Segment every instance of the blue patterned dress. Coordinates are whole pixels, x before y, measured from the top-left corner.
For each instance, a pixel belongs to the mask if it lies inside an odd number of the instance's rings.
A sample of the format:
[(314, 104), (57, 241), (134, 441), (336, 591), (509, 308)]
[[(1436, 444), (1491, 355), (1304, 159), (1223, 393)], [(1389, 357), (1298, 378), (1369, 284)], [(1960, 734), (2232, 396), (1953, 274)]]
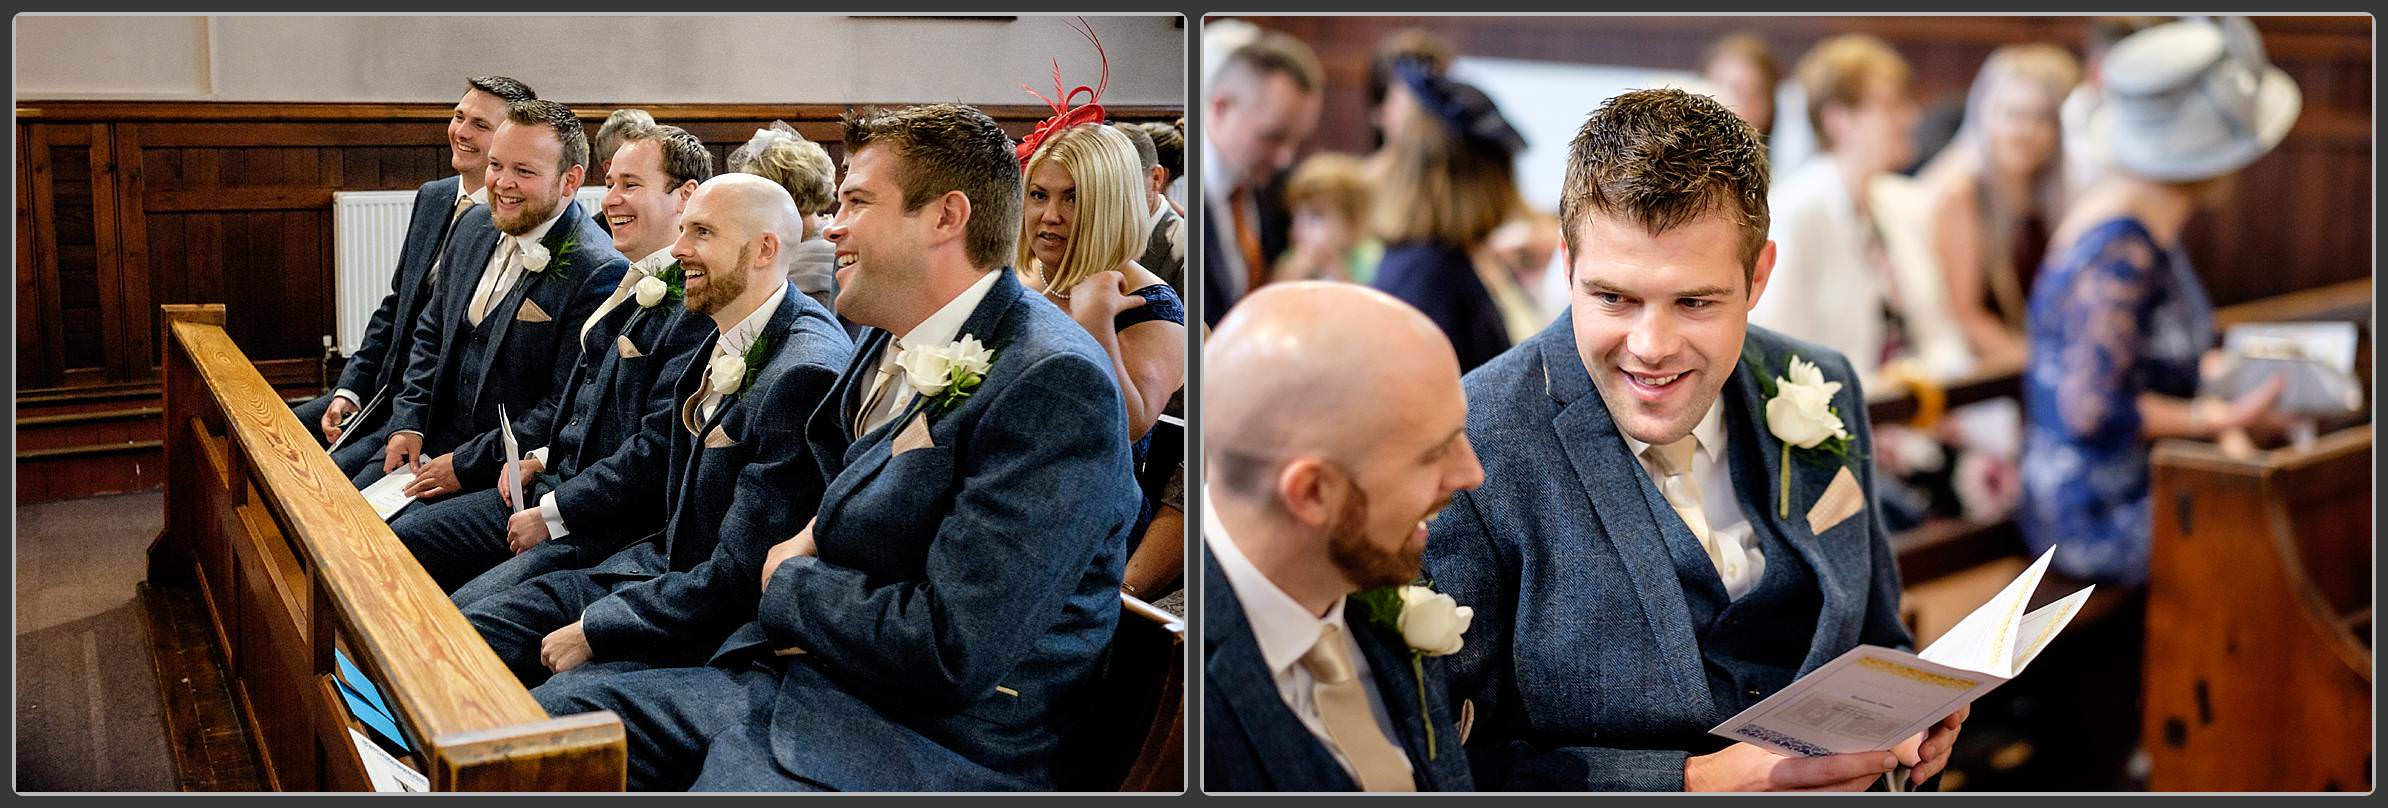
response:
[(2069, 576), (2133, 586), (2145, 583), (2149, 548), (2149, 445), (2143, 438), (2138, 396), (2149, 392), (2184, 398), (2196, 393), (2199, 359), (2216, 342), (2211, 301), (2177, 245), (2160, 245), (2137, 219), (2120, 218), (2097, 224), (2043, 266), (2032, 292), (2027, 313), (2030, 356), (2022, 383), (2025, 419), (2022, 471), (2023, 503), (2016, 517), (2019, 530), (2035, 555), (2053, 545), (2060, 547), (2052, 565)]
[[(1125, 310), (1115, 317), (1114, 332), (1123, 332), (1132, 326), (1155, 321), (1175, 323), (1183, 327), (1186, 317), (1186, 311), (1182, 300), (1171, 286), (1164, 283), (1151, 285), (1137, 289), (1132, 294), (1146, 299), (1146, 305)], [(1131, 555), (1140, 544), (1144, 533), (1156, 514), (1156, 503), (1151, 492), (1147, 490), (1132, 532), (1129, 537), (1129, 551)], [(1149, 432), (1132, 444), (1132, 458), (1135, 468), (1142, 472), (1153, 441), (1153, 433)]]

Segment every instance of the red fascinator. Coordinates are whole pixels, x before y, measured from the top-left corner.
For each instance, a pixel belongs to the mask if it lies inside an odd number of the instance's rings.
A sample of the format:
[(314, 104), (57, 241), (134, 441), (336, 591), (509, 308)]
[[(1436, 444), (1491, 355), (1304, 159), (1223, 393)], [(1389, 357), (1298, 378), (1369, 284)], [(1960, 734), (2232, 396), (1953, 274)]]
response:
[[(1038, 147), (1047, 137), (1081, 124), (1100, 123), (1106, 118), (1105, 110), (1098, 102), (1108, 83), (1108, 59), (1099, 40), (1083, 18), (1078, 18), (1073, 28), (1094, 45), (1102, 64), (1102, 72), (1097, 84), (1092, 89), (1082, 84), (1064, 91), (1058, 60), (1053, 60), (1053, 76), (1056, 96), (1050, 99), (1023, 84), (1024, 89), (1054, 110), (1054, 115), (1040, 122), (1016, 147), (1016, 155), (1024, 169)], [(1087, 96), (1086, 101), (1076, 106), (1071, 105), (1082, 92)]]

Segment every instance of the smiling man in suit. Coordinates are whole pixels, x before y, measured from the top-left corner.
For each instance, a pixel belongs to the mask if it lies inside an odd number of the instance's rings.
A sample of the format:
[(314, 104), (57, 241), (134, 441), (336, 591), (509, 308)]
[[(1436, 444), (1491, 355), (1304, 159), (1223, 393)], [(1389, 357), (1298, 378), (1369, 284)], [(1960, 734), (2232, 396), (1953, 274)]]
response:
[[(695, 361), (674, 379), (669, 406), (651, 413), (630, 444), (576, 479), (627, 480), (631, 469), (657, 468), (652, 505), (667, 516), (660, 533), (588, 564), (553, 572), (465, 604), (464, 615), (528, 686), (589, 662), (652, 665), (699, 665), (731, 629), (754, 618), (753, 570), (766, 546), (798, 531), (813, 516), (824, 485), (803, 427), (851, 357), (852, 346), (830, 312), (793, 288), (788, 276), (802, 221), (784, 187), (755, 175), (727, 174), (706, 181), (693, 196), (672, 250), (685, 271), (687, 311), (708, 327)], [(737, 586), (719, 589), (708, 584), (725, 567), (743, 563)], [(594, 489), (588, 497), (647, 497), (647, 491)], [(749, 549), (716, 564), (718, 542)]]
[[(1768, 233), (1766, 153), (1757, 133), (1714, 99), (1671, 89), (1622, 93), (1595, 111), (1573, 141), (1561, 203), (1573, 288), (1571, 309), (1547, 329), (1466, 376), (1469, 433), (1483, 453), (1487, 484), (1458, 498), (1432, 525), (1426, 567), (1437, 585), (1474, 609), (1477, 627), (1454, 660), (1453, 696), (1474, 706), (1470, 756), (1480, 787), (1514, 790), (1862, 790), (1904, 762), (1920, 783), (1943, 768), (1965, 711), (1890, 751), (1794, 759), (1712, 736), (1707, 730), (1862, 642), (1900, 648), (1911, 642), (1897, 612), (1901, 590), (1886, 531), (1871, 505), (1874, 474), (1864, 398), (1844, 356), (1746, 324), (1774, 263)], [(1808, 380), (1788, 365), (1811, 363), (1831, 382), (1800, 385), (1849, 419), (1767, 398)]]
[(638, 126), (617, 133), (618, 153), (609, 163), (605, 212), (614, 224), (612, 245), (625, 256), (639, 256), (609, 295), (577, 329), (578, 352), (554, 410), (534, 409), (515, 421), (519, 435), (552, 435), (547, 445), (527, 451), (521, 471), (529, 503), (511, 503), (505, 482), (411, 508), (392, 523), (392, 530), (461, 605), (549, 571), (584, 567), (663, 527), (662, 462), (599, 463), (611, 455), (627, 451), (649, 413), (672, 408), (674, 384), (713, 328), (703, 315), (687, 315), (669, 293), (676, 272), (671, 250), (688, 197), (714, 173), (712, 158), (698, 139), (675, 126)]
[(1001, 264), (1019, 230), (1022, 179), (1013, 146), (992, 120), (972, 107), (941, 104), (865, 113), (846, 121), (847, 168), (837, 220), (827, 231), (841, 262), (839, 313), (869, 327), (855, 357), (805, 429), (826, 484), (818, 516), (790, 538), (745, 531), (764, 556), (749, 570), (758, 624), (739, 628), (704, 667), (561, 674), (533, 693), (556, 715), (606, 709), (623, 716), (631, 741), (630, 770), (639, 786), (732, 790), (977, 790), (1050, 788), (1056, 747), (1082, 717), (1091, 681), (1117, 621), (1125, 541), (1139, 502), (1129, 463), (1123, 400), (1094, 341)]
[[(583, 125), (568, 107), (546, 100), (509, 104), (507, 118), (490, 139), (487, 166), (490, 205), (466, 213), (449, 242), (433, 298), (414, 322), (413, 348), (404, 388), (397, 398), (383, 463), (356, 476), (361, 488), (404, 464), (418, 470), (406, 493), (428, 500), (497, 483), (506, 458), (498, 427), (501, 406), (518, 424), (546, 424), (580, 355), (579, 327), (617, 286), (629, 264), (569, 195), (579, 186), (589, 158)], [(517, 437), (531, 446), (543, 445), (547, 437), (517, 428)], [(437, 559), (426, 559), (427, 569), (442, 565)]]
[(1441, 656), (1453, 650), (1439, 637), (1414, 660), (1399, 619), (1387, 626), (1359, 592), (1409, 585), (1418, 576), (1429, 517), (1484, 477), (1462, 427), (1466, 410), (1456, 355), (1438, 327), (1417, 310), (1379, 291), (1350, 284), (1299, 282), (1269, 286), (1246, 298), (1207, 341), (1205, 367), (1220, 381), (1204, 391), (1209, 478), (1205, 492), (1205, 791), (1417, 791), (1470, 789), (1471, 777), (1443, 691)]
[(517, 80), (502, 75), (469, 78), (467, 90), (457, 103), (446, 130), (455, 176), (434, 180), (419, 187), (388, 295), (375, 310), (357, 351), (349, 356), (335, 391), (293, 408), (303, 424), (316, 427), (328, 446), (350, 431), (359, 432), (332, 455), (336, 465), (351, 476), (380, 461), (388, 435), (384, 427), (411, 358), (413, 321), (430, 297), (433, 268), (457, 222), (469, 208), (487, 204), (485, 148), (511, 102), (535, 99), (535, 91)]

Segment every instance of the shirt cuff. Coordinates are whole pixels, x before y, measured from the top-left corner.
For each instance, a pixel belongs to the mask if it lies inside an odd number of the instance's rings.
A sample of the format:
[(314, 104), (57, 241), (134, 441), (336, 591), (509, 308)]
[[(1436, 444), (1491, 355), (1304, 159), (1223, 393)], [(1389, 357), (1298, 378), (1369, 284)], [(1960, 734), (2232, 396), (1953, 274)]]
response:
[(552, 491), (541, 496), (538, 506), (538, 510), (548, 530), (550, 540), (560, 538), (570, 534), (556, 501), (555, 495)]
[(549, 447), (543, 446), (529, 451), (527, 456), (537, 460), (543, 468), (547, 467), (548, 451)]
[(361, 407), (362, 403), (360, 398), (352, 391), (346, 388), (338, 388), (333, 393), (333, 397), (347, 400), (353, 406)]

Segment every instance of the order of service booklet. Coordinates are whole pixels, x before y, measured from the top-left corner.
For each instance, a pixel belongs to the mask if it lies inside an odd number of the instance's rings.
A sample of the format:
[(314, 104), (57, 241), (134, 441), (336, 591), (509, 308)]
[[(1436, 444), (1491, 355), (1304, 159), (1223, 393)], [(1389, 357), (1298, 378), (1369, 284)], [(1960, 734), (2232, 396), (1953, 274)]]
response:
[(2027, 614), (2023, 611), (2055, 552), (2053, 547), (1997, 594), (1919, 654), (1871, 645), (1858, 646), (1711, 730), (1714, 734), (1793, 756), (1815, 756), (1888, 750), (2015, 677), (2067, 625), (2096, 587), (2087, 587)]

